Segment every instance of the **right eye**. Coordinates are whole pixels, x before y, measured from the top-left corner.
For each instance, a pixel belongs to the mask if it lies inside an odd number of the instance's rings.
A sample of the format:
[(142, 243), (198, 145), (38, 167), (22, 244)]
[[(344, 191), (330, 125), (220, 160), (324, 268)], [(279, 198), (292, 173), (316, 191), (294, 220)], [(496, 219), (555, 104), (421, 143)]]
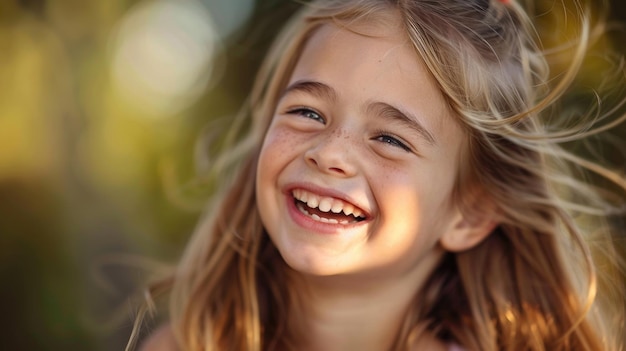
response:
[(297, 107), (286, 112), (289, 114), (291, 114), (299, 116), (317, 121), (323, 124), (327, 124), (323, 117), (319, 113), (312, 109), (307, 107)]

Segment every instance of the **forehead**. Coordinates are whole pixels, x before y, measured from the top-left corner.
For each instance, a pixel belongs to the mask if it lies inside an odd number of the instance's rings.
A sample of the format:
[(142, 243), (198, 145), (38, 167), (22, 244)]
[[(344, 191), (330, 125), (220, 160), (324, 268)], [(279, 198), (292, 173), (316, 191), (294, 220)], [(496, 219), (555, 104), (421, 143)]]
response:
[(386, 25), (379, 21), (366, 22), (362, 20), (355, 23), (343, 24), (325, 23), (315, 30), (308, 40), (298, 61), (298, 68), (308, 67), (312, 69), (319, 69), (338, 64), (346, 63), (357, 68), (367, 64), (374, 64), (379, 70), (387, 70), (387, 74), (393, 74), (399, 70), (412, 74), (406, 77), (427, 74), (419, 57), (412, 46), (410, 41), (399, 25), (397, 21), (391, 21)]

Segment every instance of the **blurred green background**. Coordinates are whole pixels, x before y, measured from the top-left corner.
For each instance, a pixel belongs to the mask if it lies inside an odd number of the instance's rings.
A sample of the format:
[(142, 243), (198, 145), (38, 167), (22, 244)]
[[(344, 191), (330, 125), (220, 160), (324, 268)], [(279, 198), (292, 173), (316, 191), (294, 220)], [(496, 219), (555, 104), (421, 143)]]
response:
[[(202, 135), (211, 132), (210, 121), (226, 121), (240, 108), (269, 42), (297, 5), (288, 0), (0, 0), (0, 258), (1, 350), (121, 350), (126, 343), (138, 305), (127, 300), (160, 262), (174, 262), (193, 228), (210, 188), (194, 177), (205, 172), (209, 165), (194, 160), (208, 148), (197, 141)], [(600, 42), (578, 83), (583, 86), (596, 84), (607, 63), (601, 52), (626, 51), (626, 36), (619, 29)], [(626, 23), (625, 2), (614, 1), (611, 16), (614, 21)], [(623, 165), (624, 154), (615, 157), (615, 162)]]

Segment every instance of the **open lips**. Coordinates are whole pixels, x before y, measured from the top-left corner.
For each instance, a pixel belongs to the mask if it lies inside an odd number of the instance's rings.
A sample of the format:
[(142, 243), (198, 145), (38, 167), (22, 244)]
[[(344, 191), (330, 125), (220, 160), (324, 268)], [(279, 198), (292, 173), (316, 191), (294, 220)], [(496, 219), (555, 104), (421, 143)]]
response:
[(320, 196), (301, 189), (296, 189), (291, 193), (296, 201), (296, 207), (304, 214), (317, 221), (325, 223), (346, 225), (362, 221), (366, 219), (363, 213), (363, 211), (351, 204), (339, 199), (330, 197)]

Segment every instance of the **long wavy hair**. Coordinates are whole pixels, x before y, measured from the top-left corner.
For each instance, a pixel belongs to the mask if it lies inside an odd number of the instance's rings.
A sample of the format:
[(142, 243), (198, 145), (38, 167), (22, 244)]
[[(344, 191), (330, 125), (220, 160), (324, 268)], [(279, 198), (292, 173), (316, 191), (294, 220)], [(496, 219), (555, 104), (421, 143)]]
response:
[[(624, 196), (609, 197), (584, 179), (587, 170), (611, 181), (622, 192), (626, 187), (626, 181), (617, 173), (565, 150), (560, 144), (583, 139), (613, 127), (626, 118), (618, 112), (619, 106), (606, 112), (591, 107), (587, 113), (567, 113), (555, 108), (571, 85), (602, 22), (595, 22), (577, 1), (579, 32), (578, 41), (562, 44), (571, 53), (569, 66), (555, 78), (551, 77), (544, 49), (539, 47), (536, 32), (528, 15), (517, 1), (473, 0), (323, 0), (304, 5), (277, 38), (259, 72), (243, 120), (252, 122), (251, 130), (216, 163), (216, 168), (235, 163), (239, 166), (236, 175), (200, 222), (173, 276), (152, 286), (154, 291), (171, 290), (171, 324), (182, 350), (294, 350), (305, 337), (304, 327), (290, 323), (306, 302), (304, 297), (291, 293), (298, 276), (285, 264), (265, 231), (258, 214), (254, 188), (259, 149), (281, 93), (287, 83), (307, 40), (321, 26), (330, 22), (350, 30), (355, 21), (384, 21), (390, 11), (398, 14), (407, 37), (433, 77), (468, 136), (453, 196), (468, 216), (479, 215), (481, 199), (494, 204), (499, 225), (483, 242), (465, 252), (447, 253), (420, 291), (415, 294), (414, 305), (398, 332), (394, 349), (405, 350), (423, 326), (444, 340), (453, 341), (470, 350), (622, 350), (624, 324), (623, 287), (610, 234), (605, 222), (608, 214), (619, 210)], [(598, 263), (608, 278), (599, 279)]]

